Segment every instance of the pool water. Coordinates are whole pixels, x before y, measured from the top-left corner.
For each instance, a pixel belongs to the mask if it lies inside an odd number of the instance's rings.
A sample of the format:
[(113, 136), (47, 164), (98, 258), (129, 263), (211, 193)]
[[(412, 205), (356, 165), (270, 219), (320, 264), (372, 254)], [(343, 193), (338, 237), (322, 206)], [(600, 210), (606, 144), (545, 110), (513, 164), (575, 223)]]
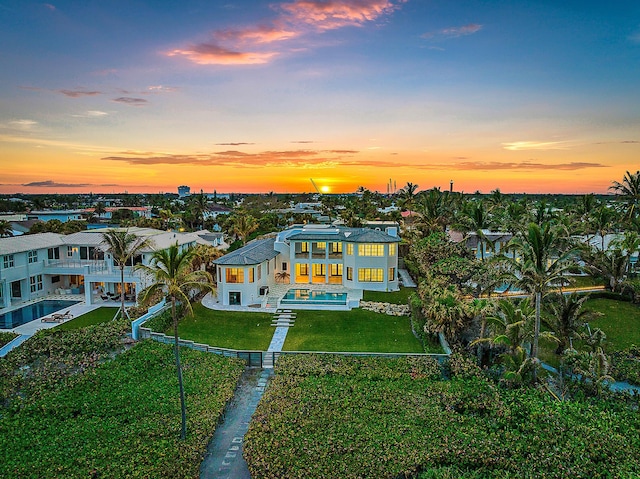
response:
[(69, 307), (78, 303), (78, 301), (60, 300), (44, 300), (0, 315), (0, 329), (11, 329), (48, 315)]
[(289, 289), (283, 298), (281, 304), (340, 304), (342, 305), (347, 303), (347, 293), (340, 293), (302, 289)]

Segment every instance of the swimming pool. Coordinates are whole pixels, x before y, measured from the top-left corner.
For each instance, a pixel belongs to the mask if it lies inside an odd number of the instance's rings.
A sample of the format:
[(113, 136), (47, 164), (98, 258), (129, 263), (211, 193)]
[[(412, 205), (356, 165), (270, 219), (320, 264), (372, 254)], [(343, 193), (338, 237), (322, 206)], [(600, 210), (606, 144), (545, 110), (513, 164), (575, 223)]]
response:
[(65, 308), (67, 308), (78, 303), (78, 301), (60, 300), (44, 300), (0, 315), (0, 329), (11, 329), (29, 322), (38, 319)]
[(331, 304), (346, 305), (347, 301), (347, 293), (340, 293), (302, 289), (289, 289), (281, 301), (281, 304)]

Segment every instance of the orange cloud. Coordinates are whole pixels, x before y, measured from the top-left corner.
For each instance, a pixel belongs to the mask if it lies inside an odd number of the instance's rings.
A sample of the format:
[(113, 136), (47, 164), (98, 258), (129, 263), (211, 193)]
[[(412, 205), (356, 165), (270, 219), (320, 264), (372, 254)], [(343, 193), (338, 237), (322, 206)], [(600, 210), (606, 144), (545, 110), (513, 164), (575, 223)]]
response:
[(210, 65), (214, 64), (223, 65), (231, 65), (264, 64), (278, 54), (275, 52), (247, 52), (233, 51), (212, 43), (202, 43), (200, 44), (191, 46), (187, 49), (176, 49), (166, 54), (169, 56), (184, 56), (193, 62), (202, 65)]
[(266, 64), (283, 52), (263, 51), (264, 45), (271, 45), (277, 42), (283, 43), (301, 36), (310, 31), (325, 31), (350, 26), (361, 26), (391, 13), (408, 0), (332, 0), (328, 1), (310, 0), (296, 0), (290, 3), (279, 4), (273, 7), (278, 13), (277, 17), (268, 22), (235, 29), (221, 29), (213, 32), (214, 41), (201, 43), (172, 50), (166, 53), (167, 56), (183, 56), (196, 64), (205, 65), (227, 65)]
[(235, 43), (240, 42), (247, 42), (260, 44), (288, 40), (301, 34), (299, 32), (287, 28), (279, 27), (275, 25), (261, 25), (254, 27), (250, 27), (243, 29), (229, 29), (216, 31), (213, 36), (218, 40), (224, 42), (226, 41)]
[(305, 24), (321, 30), (329, 30), (349, 26), (360, 26), (367, 22), (373, 21), (396, 10), (404, 1), (394, 3), (390, 0), (351, 0), (343, 1), (297, 0), (291, 3), (282, 4), (279, 8), (285, 13), (284, 20), (296, 24)]

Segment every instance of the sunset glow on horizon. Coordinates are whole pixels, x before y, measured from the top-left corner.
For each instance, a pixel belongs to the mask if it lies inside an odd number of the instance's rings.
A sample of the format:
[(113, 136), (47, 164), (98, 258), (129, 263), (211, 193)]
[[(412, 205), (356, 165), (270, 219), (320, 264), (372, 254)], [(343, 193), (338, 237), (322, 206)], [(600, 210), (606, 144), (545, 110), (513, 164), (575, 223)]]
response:
[(0, 38), (5, 48), (0, 76), (0, 193), (175, 192), (178, 185), (189, 185), (192, 192), (316, 192), (312, 179), (322, 193), (353, 193), (360, 186), (385, 193), (391, 179), (400, 189), (408, 182), (447, 190), (453, 178), (455, 191), (519, 193), (606, 193), (614, 180), (621, 180), (626, 170), (637, 171), (640, 160), (640, 5), (627, 2), (505, 2), (390, 0), (313, 0), (204, 2), (197, 0), (178, 2), (41, 2), (11, 0), (0, 4)]

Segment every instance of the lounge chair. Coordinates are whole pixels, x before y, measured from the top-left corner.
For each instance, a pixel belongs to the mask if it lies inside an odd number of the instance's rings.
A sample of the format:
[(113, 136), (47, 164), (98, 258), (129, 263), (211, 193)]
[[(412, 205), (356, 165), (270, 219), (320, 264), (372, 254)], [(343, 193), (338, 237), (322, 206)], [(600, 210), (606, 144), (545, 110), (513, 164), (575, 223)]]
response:
[(51, 315), (51, 317), (52, 319), (61, 321), (65, 319), (72, 319), (73, 317), (69, 310), (64, 313), (56, 313)]
[(49, 316), (41, 318), (41, 322), (59, 322), (63, 320), (61, 319), (59, 319), (52, 316)]

